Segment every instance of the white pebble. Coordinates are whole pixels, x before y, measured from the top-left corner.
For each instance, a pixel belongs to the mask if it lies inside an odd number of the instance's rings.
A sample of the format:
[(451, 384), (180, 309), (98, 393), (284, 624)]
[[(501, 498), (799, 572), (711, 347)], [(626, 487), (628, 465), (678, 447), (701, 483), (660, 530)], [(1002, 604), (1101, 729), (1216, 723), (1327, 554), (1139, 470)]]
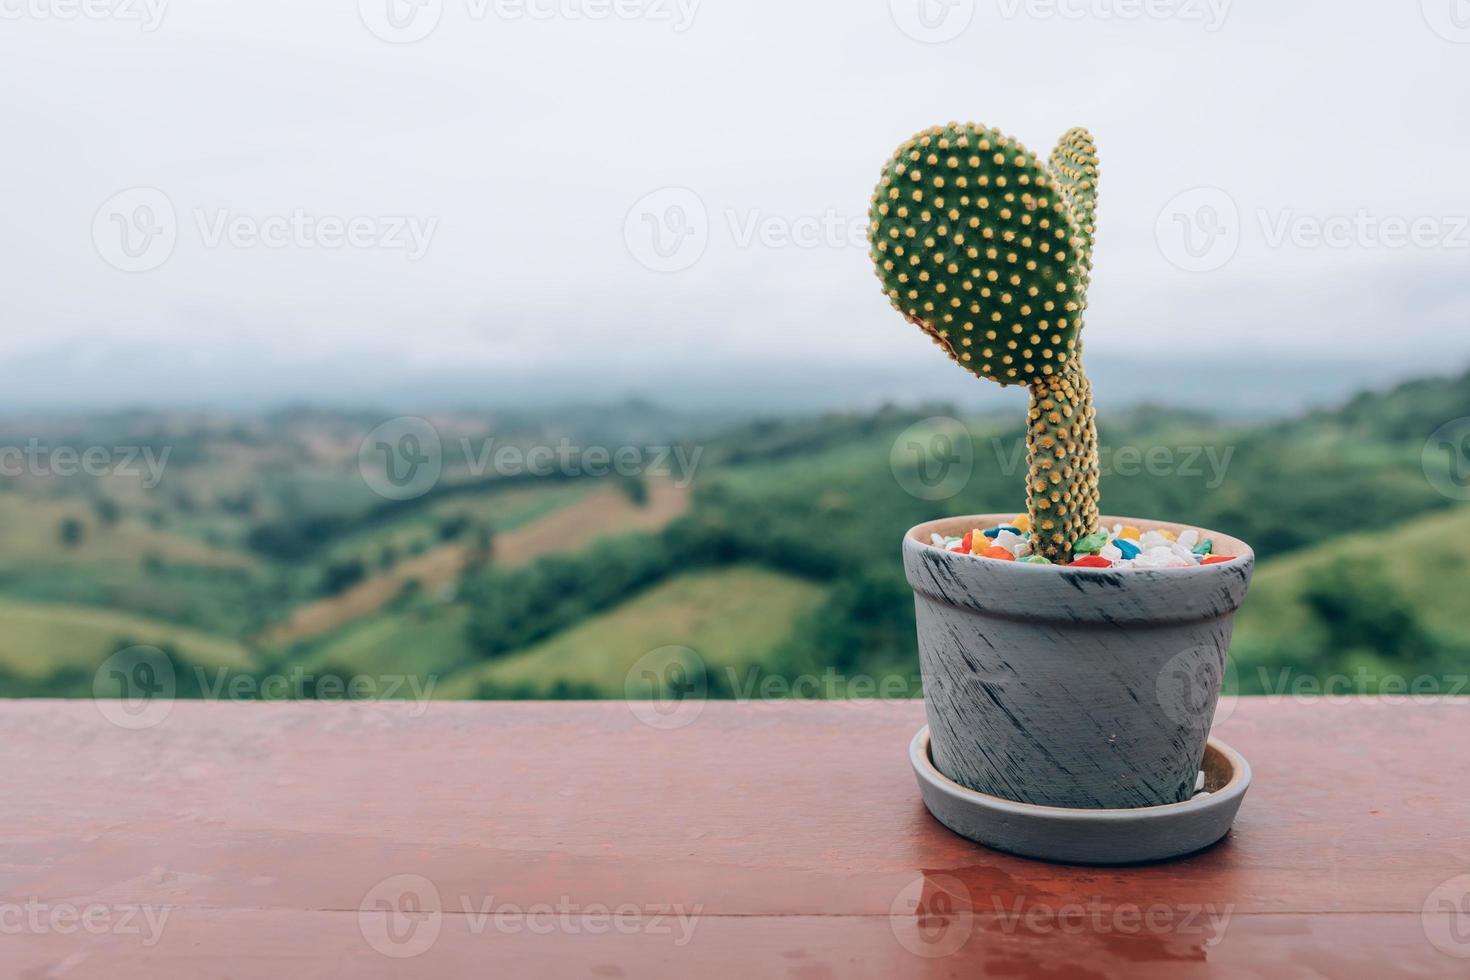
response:
[(1099, 555), (1113, 561), (1121, 561), (1123, 552), (1111, 544), (1109, 544), (1100, 549)]
[(937, 533), (931, 533), (931, 544), (937, 547), (944, 547), (946, 539), (941, 535)]
[(1132, 561), (1133, 566), (1139, 568), (1157, 568), (1186, 567), (1194, 563), (1174, 553), (1172, 549), (1166, 546), (1156, 546), (1146, 549)]
[(1142, 532), (1138, 542), (1141, 549), (1147, 551), (1153, 548), (1162, 547), (1166, 546), (1172, 543), (1169, 538), (1157, 531), (1152, 530)]
[(1197, 775), (1195, 786), (1195, 791), (1198, 792), (1204, 790), (1205, 780), (1205, 775), (1203, 771), (1199, 771)]
[(1182, 532), (1178, 535), (1178, 543), (1186, 549), (1192, 549), (1198, 542), (1199, 532), (1195, 529), (1189, 529)]
[(1001, 530), (993, 542), (996, 546), (1004, 548), (1011, 552), (1013, 556), (1020, 557), (1022, 549), (1028, 549), (1028, 541), (1022, 536), (1006, 530)]

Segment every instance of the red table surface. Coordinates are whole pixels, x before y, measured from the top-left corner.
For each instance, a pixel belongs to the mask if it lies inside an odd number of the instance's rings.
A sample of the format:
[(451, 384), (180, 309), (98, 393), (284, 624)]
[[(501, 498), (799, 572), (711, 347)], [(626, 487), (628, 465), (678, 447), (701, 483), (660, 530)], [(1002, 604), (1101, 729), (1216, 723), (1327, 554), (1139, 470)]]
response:
[(533, 976), (828, 977), (1470, 977), (1470, 699), (1226, 700), (1216, 732), (1249, 758), (1256, 776), (1230, 836), (1187, 860), (1124, 869), (1059, 866), (999, 854), (952, 835), (924, 811), (907, 758), (908, 740), (924, 721), (921, 703), (709, 702), (681, 728), (651, 727), (626, 703), (179, 703), (154, 727), (122, 730), (89, 701), (0, 701), (0, 971), (9, 976), (121, 977)]

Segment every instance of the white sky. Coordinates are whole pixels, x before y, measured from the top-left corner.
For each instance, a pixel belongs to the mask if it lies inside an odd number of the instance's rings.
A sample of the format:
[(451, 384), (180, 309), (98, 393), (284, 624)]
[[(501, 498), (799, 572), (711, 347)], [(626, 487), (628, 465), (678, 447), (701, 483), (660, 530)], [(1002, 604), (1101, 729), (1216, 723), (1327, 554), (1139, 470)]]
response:
[[(1068, 125), (1091, 127), (1103, 158), (1099, 241), (1087, 336), (1091, 354), (1294, 361), (1323, 351), (1336, 361), (1382, 361), (1394, 371), (1459, 368), (1470, 360), (1470, 105), (1470, 32), (1447, 18), (1454, 0), (1291, 0), (1060, 0), (979, 0), (970, 26), (948, 43), (922, 43), (903, 33), (918, 0), (681, 0), (615, 0), (650, 17), (592, 19), (594, 0), (497, 0), (443, 0), (437, 28), (416, 43), (388, 44), (369, 30), (389, 0), (0, 0), (0, 124), (7, 233), (0, 236), (6, 387), (40, 399), (76, 387), (164, 399), (175, 386), (206, 392), (268, 375), (300, 377), (298, 396), (325, 393), (346, 374), (450, 371), (580, 374), (590, 396), (667, 375), (807, 364), (934, 374), (956, 370), (885, 305), (861, 243), (741, 243), (754, 216), (776, 229), (861, 221), (874, 180), (891, 148), (920, 127), (957, 118), (989, 122), (1043, 153)], [(298, 211), (314, 217), (436, 221), (422, 259), (390, 248), (208, 245), (206, 225), (222, 216), (253, 222)], [(138, 186), (163, 190), (177, 215), (174, 252), (151, 271), (119, 272), (94, 238), (94, 217), (115, 194)], [(640, 265), (636, 201), (669, 186), (692, 190), (706, 213), (704, 254), (687, 270), (657, 273)], [(1186, 205), (1234, 203), (1240, 219), (1220, 218), (1240, 245), (1220, 268), (1186, 272), (1170, 201), (1198, 186), (1216, 188)], [(1396, 247), (1369, 227), (1338, 248), (1271, 241), (1287, 217), (1307, 228), (1361, 212), (1372, 222), (1421, 219), (1420, 243)], [(142, 29), (148, 3), (165, 3), (155, 30)], [(82, 3), (117, 15), (71, 17)], [(1126, 17), (1141, 6), (1170, 16)]]

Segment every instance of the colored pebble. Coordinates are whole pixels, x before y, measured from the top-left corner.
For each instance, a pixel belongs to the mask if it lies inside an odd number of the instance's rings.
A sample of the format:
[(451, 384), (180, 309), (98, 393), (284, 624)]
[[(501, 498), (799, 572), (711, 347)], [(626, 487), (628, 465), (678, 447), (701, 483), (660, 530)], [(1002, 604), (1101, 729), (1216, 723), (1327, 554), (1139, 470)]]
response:
[[(1188, 528), (1177, 534), (1160, 529), (1143, 532), (1134, 526), (1114, 524), (1111, 529), (1104, 528), (1082, 538), (1074, 545), (1073, 561), (1060, 563), (1069, 567), (1160, 569), (1181, 568), (1232, 561), (1236, 556), (1213, 554), (1214, 539), (1200, 540), (1200, 531)], [(961, 538), (930, 534), (933, 545), (953, 553), (1033, 564), (1053, 564), (1043, 556), (1030, 554), (1031, 546), (1030, 522), (1023, 513), (1013, 521), (988, 528), (973, 528)]]
[(1077, 541), (1073, 548), (1074, 553), (1081, 554), (1096, 553), (1109, 542), (1109, 534), (1104, 531), (1088, 535)]

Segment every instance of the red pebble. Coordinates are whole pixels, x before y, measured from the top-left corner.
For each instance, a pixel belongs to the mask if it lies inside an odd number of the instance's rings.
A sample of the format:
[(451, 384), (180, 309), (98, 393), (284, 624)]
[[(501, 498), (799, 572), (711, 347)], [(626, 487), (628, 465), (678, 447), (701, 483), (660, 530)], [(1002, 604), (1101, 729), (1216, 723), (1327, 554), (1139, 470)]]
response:
[(1069, 563), (1068, 567), (1105, 568), (1110, 568), (1112, 565), (1112, 561), (1100, 555), (1088, 555)]
[(965, 553), (969, 553), (972, 549), (973, 530), (965, 533), (962, 540), (960, 548)]
[(967, 554), (968, 550), (962, 546), (957, 546), (949, 549), (949, 551), (953, 553)]
[(1236, 556), (1214, 554), (1204, 557), (1200, 564), (1204, 565), (1215, 564), (1233, 560)]

